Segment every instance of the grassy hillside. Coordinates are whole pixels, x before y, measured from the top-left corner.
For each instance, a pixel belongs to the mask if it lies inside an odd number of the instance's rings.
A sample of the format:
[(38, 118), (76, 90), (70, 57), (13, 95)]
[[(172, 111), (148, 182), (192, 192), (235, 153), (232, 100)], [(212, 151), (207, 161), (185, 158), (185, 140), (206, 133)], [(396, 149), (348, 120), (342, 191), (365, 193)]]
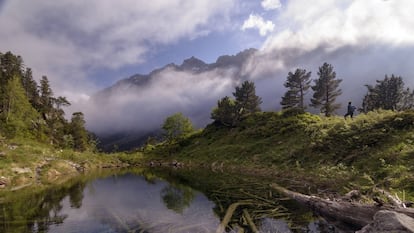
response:
[(117, 167), (126, 166), (133, 164), (138, 164), (141, 160), (142, 154), (138, 153), (130, 154), (122, 153), (106, 154), (89, 151), (80, 152), (69, 149), (60, 149), (47, 144), (25, 138), (6, 139), (0, 135), (0, 190), (18, 190), (25, 187), (46, 186), (57, 183), (63, 182), (76, 175), (101, 168)]
[(410, 195), (414, 194), (414, 112), (406, 112), (376, 111), (345, 120), (341, 117), (332, 117), (328, 118), (307, 113), (292, 116), (288, 113), (263, 112), (250, 116), (241, 122), (240, 126), (232, 128), (225, 127), (214, 124), (208, 126), (201, 132), (191, 136), (172, 145), (163, 145), (159, 146), (149, 154), (150, 159), (175, 160), (194, 165), (207, 165), (216, 169), (233, 169), (237, 167), (239, 171), (266, 175), (278, 175), (300, 181), (304, 184), (309, 184), (309, 188), (327, 189), (345, 192), (355, 188), (370, 192), (374, 186), (392, 190)]

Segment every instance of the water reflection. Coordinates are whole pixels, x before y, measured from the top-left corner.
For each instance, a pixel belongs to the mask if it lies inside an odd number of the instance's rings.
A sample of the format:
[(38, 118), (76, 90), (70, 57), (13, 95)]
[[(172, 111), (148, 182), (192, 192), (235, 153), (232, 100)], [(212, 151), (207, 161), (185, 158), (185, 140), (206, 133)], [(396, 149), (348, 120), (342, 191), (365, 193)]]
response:
[(164, 203), (168, 209), (173, 210), (178, 213), (182, 214), (184, 209), (187, 207), (189, 207), (195, 195), (194, 191), (190, 188), (185, 186), (179, 185), (181, 186), (175, 185), (168, 185), (168, 186), (162, 189), (161, 192), (161, 196)]
[[(225, 224), (222, 229), (228, 232), (252, 232), (256, 229), (260, 232), (337, 232), (334, 228), (322, 228), (328, 225), (313, 217), (311, 213), (270, 192), (267, 186), (256, 182), (220, 174), (205, 173), (152, 171), (142, 172), (135, 172), (119, 173), (97, 177), (84, 177), (47, 191), (32, 193), (22, 193), (17, 196), (8, 197), (7, 202), (0, 204), (0, 232), (106, 232), (189, 233), (218, 232), (220, 224)], [(235, 208), (231, 210), (232, 204)]]

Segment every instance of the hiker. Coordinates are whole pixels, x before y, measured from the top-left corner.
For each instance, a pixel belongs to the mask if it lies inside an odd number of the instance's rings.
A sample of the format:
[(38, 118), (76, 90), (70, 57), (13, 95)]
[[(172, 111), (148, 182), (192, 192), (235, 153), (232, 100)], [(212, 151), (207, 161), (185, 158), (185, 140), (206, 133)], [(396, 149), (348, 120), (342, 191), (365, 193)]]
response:
[(353, 118), (353, 115), (356, 108), (355, 106), (352, 106), (352, 102), (350, 102), (348, 103), (347, 112), (344, 116), (345, 120), (347, 116), (351, 116), (349, 117)]

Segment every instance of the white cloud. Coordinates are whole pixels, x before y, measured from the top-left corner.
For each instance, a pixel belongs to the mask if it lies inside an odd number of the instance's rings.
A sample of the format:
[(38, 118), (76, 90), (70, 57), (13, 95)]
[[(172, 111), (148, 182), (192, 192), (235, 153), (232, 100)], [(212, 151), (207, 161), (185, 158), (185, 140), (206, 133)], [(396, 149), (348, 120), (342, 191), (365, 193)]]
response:
[(414, 2), (409, 0), (393, 1), (366, 0), (362, 1), (354, 0), (355, 1), (341, 0), (337, 1), (331, 0), (314, 0), (311, 5), (305, 0), (292, 0), (287, 3), (286, 7), (286, 11), (282, 12), (275, 23), (279, 29), (278, 33), (270, 36), (263, 47), (280, 49), (287, 48), (299, 48), (307, 50), (315, 49), (322, 44), (329, 44), (332, 50), (347, 45), (386, 44), (394, 46), (412, 44), (414, 43), (414, 18), (410, 16), (410, 12), (414, 9)]
[(255, 28), (258, 29), (261, 36), (265, 36), (269, 33), (273, 31), (275, 27), (274, 23), (271, 21), (265, 21), (261, 16), (253, 14), (250, 14), (249, 18), (246, 20), (244, 22), (241, 28), (243, 30)]
[(281, 0), (263, 0), (261, 3), (261, 7), (262, 5), (263, 9), (268, 10), (273, 10), (278, 9), (283, 6), (282, 5), (280, 1)]
[[(27, 65), (35, 69), (36, 75), (46, 74), (68, 97), (87, 99), (88, 90), (93, 89), (93, 84), (84, 81), (91, 71), (102, 67), (116, 68), (145, 61), (148, 52), (159, 45), (176, 43), (184, 38), (195, 38), (215, 30), (222, 30), (226, 28), (236, 0), (213, 1), (209, 0), (194, 1), (190, 0), (153, 1), (133, 0), (114, 1), (110, 0), (93, 0), (81, 3), (70, 0), (51, 1), (47, 0), (30, 1), (15, 0), (5, 2), (0, 13), (0, 51), (10, 50), (23, 56)], [(260, 15), (251, 14), (242, 26), (241, 30), (258, 29), (261, 36), (268, 36), (261, 50), (261, 55), (254, 58), (243, 69), (242, 77), (255, 78), (258, 96), (263, 97), (265, 110), (276, 109), (285, 90), (283, 86), (287, 73), (299, 67), (312, 71), (315, 79), (318, 66), (325, 62), (333, 64), (339, 77), (345, 80), (341, 84), (346, 102), (351, 98), (357, 104), (365, 90), (363, 84), (370, 84), (390, 73), (403, 76), (406, 84), (414, 85), (414, 75), (411, 64), (414, 59), (414, 0), (387, 1), (373, 0), (314, 0), (310, 5), (308, 0), (289, 0), (271, 21), (267, 21)], [(124, 92), (107, 103), (80, 109), (86, 113), (90, 127), (97, 129), (104, 125), (119, 130), (129, 129), (133, 126), (143, 130), (158, 128), (165, 117), (174, 112), (181, 111), (199, 122), (208, 122), (211, 109), (219, 98), (230, 94), (234, 86), (234, 78), (230, 70), (228, 74), (215, 73), (203, 74), (195, 77), (187, 73), (173, 71), (161, 73), (148, 89)], [(270, 9), (271, 1), (262, 1), (263, 9)], [(102, 105), (111, 111), (102, 112)], [(250, 7), (250, 1), (243, 1)]]
[[(408, 1), (385, 1), (367, 0), (363, 1), (333, 0), (315, 0), (313, 5), (309, 5), (307, 0), (290, 0), (286, 6), (286, 11), (281, 11), (272, 28), (277, 26), (279, 30), (268, 37), (259, 55), (250, 60), (237, 75), (230, 73), (224, 74), (213, 72), (196, 76), (181, 72), (173, 71), (163, 72), (153, 81), (152, 85), (144, 90), (132, 90), (116, 96), (104, 104), (114, 111), (103, 115), (98, 105), (97, 109), (87, 108), (91, 113), (86, 115), (93, 129), (104, 129), (107, 124), (113, 131), (130, 129), (132, 124), (142, 131), (158, 128), (165, 117), (174, 112), (181, 111), (200, 124), (209, 122), (209, 114), (218, 99), (226, 95), (230, 96), (234, 86), (235, 76), (254, 79), (257, 88), (256, 93), (263, 98), (262, 110), (274, 110), (279, 109), (281, 97), (287, 89), (283, 85), (289, 71), (293, 71), (297, 68), (303, 68), (312, 71), (312, 79), (317, 78), (317, 69), (326, 61), (334, 66), (338, 78), (344, 79), (340, 86), (344, 92), (338, 99), (338, 103), (345, 103), (338, 114), (343, 114), (347, 102), (351, 100), (358, 106), (366, 92), (365, 84), (375, 84), (375, 80), (383, 78), (385, 74), (401, 75), (412, 90), (414, 83), (412, 65), (414, 58), (414, 24), (409, 9), (414, 9), (414, 2)], [(242, 28), (261, 28), (265, 22), (261, 16), (251, 15)], [(264, 36), (271, 31), (264, 31)]]
[[(177, 112), (181, 112), (192, 119), (197, 126), (201, 127), (210, 122), (209, 116), (212, 109), (220, 98), (231, 94), (234, 88), (236, 80), (233, 78), (236, 76), (233, 70), (214, 70), (204, 73), (196, 74), (170, 69), (165, 69), (155, 75), (148, 84), (143, 87), (130, 85), (130, 83), (122, 83), (113, 90), (113, 95), (107, 95), (103, 98), (92, 99), (91, 101), (85, 101), (83, 106), (88, 128), (94, 132), (100, 134), (130, 131), (149, 132), (158, 129), (167, 116)], [(106, 109), (112, 109), (103, 114), (102, 109), (103, 104)]]
[(149, 51), (157, 46), (177, 43), (180, 39), (195, 38), (207, 34), (215, 30), (222, 30), (228, 26), (229, 16), (236, 0), (225, 0), (221, 1), (201, 0), (197, 1), (187, 0), (155, 0), (151, 1), (141, 0), (98, 0), (82, 1), (62, 0), (58, 1), (42, 0), (34, 1), (14, 0), (5, 2), (0, 12), (0, 51), (11, 51), (22, 56), (28, 66), (32, 67), (37, 77), (46, 74), (59, 93), (63, 90), (72, 90), (74, 97), (82, 89), (87, 92), (94, 88), (94, 84), (86, 80), (92, 71), (102, 68), (118, 69), (124, 66), (144, 62)]
[[(277, 106), (281, 96), (284, 92), (283, 83), (288, 72), (298, 68), (304, 68), (312, 72), (313, 78), (317, 78), (316, 72), (319, 66), (326, 62), (333, 64), (339, 78), (344, 80), (341, 85), (344, 94), (339, 97), (339, 101), (345, 102), (352, 100), (358, 105), (366, 91), (365, 84), (375, 84), (375, 80), (383, 79), (386, 74), (392, 74), (401, 75), (408, 86), (413, 90), (414, 80), (414, 75), (411, 62), (414, 58), (414, 18), (409, 15), (414, 9), (414, 1), (406, 0), (397, 1), (361, 0), (316, 0), (309, 4), (307, 0), (291, 0), (284, 5), (285, 11), (281, 11), (274, 21), (278, 31), (268, 36), (261, 50), (261, 55), (254, 58), (244, 68), (245, 75), (256, 78), (258, 82), (260, 78), (274, 77), (273, 85), (263, 85), (264, 89), (257, 92), (264, 96), (270, 93), (279, 93), (271, 105)], [(270, 86), (279, 88), (275, 90), (268, 90)]]

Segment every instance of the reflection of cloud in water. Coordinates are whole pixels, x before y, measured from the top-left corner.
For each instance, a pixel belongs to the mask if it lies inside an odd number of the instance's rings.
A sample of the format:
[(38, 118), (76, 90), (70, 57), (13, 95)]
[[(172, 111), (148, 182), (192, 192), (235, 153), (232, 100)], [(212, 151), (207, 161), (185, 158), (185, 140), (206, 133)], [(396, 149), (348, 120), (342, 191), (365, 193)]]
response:
[(286, 221), (278, 219), (272, 219), (266, 218), (261, 221), (261, 227), (260, 225), (261, 231), (262, 232), (276, 232), (291, 233), (291, 229), (290, 231), (288, 224), (287, 225)]
[(162, 199), (160, 194), (162, 190), (168, 187), (168, 183), (156, 180), (155, 184), (150, 184), (145, 181), (143, 177), (129, 175), (120, 177), (97, 180), (91, 183), (92, 188), (87, 187), (84, 191), (84, 197), (82, 206), (78, 209), (70, 208), (70, 204), (67, 197), (63, 202), (62, 212), (68, 216), (62, 225), (51, 226), (50, 232), (121, 232), (141, 230), (146, 230), (146, 232), (172, 232), (176, 233), (181, 232), (214, 232), (219, 224), (219, 220), (215, 215), (213, 211), (214, 203), (210, 201), (201, 193), (195, 192), (193, 201), (180, 214), (167, 208)]

